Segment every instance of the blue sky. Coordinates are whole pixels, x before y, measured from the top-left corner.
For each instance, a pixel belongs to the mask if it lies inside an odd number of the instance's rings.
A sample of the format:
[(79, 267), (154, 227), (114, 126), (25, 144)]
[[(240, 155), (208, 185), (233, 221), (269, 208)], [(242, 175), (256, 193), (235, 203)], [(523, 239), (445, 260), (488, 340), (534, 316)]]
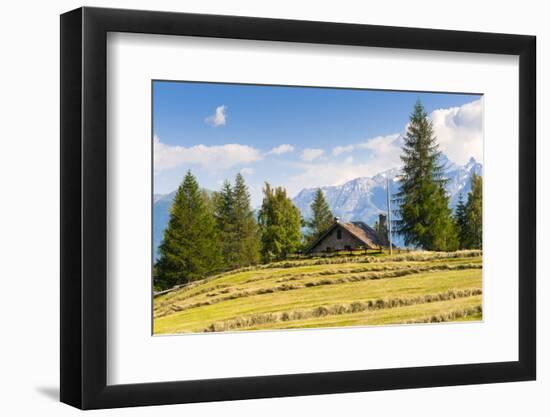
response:
[(420, 98), (432, 120), (441, 148), (453, 162), (463, 164), (472, 156), (479, 160), (482, 156), (482, 103), (478, 95), (268, 86), (154, 81), (153, 87), (153, 122), (155, 158), (154, 192), (163, 194), (176, 189), (187, 169), (191, 169), (203, 187), (216, 191), (225, 178), (231, 179), (241, 171), (248, 182), (255, 207), (261, 202), (261, 188), (265, 181), (286, 187), (292, 197), (303, 188), (339, 184), (360, 176), (369, 176), (399, 165), (399, 151), (402, 137), (415, 101)]

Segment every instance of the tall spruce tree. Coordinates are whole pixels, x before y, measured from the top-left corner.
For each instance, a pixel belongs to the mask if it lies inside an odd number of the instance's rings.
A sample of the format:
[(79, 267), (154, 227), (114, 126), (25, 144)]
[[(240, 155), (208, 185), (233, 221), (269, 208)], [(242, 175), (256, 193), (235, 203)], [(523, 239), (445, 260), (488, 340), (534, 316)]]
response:
[(159, 248), (160, 258), (156, 266), (157, 280), (154, 285), (158, 288), (163, 289), (202, 278), (219, 270), (221, 265), (221, 256), (214, 218), (209, 208), (210, 203), (206, 200), (207, 195), (201, 191), (197, 181), (190, 171), (188, 171), (174, 198), (170, 211), (170, 218), (161, 244)]
[(283, 259), (300, 248), (301, 244), (301, 218), (300, 211), (296, 208), (288, 197), (284, 188), (278, 187), (274, 189), (266, 182), (263, 190), (264, 196), (261, 208), (258, 215), (258, 222), (261, 234), (261, 254), (263, 262), (269, 262)]
[(473, 173), (471, 180), (471, 190), (468, 195), (468, 199), (466, 205), (466, 216), (468, 227), (468, 231), (466, 239), (467, 247), (469, 248), (482, 249), (482, 177)]
[(421, 102), (417, 101), (413, 110), (404, 140), (401, 157), (403, 165), (400, 188), (394, 199), (398, 206), (399, 219), (395, 221), (396, 232), (403, 236), (406, 245), (418, 246), (428, 250), (455, 250), (458, 245), (455, 226), (453, 221), (448, 199), (444, 186), (443, 167), (439, 162), (440, 154), (432, 126)]
[(239, 172), (235, 179), (235, 184), (233, 190), (234, 212), (235, 219), (234, 228), (237, 250), (238, 265), (241, 267), (256, 264), (259, 260), (259, 237), (258, 228), (250, 202), (250, 195), (243, 176)]
[(216, 225), (220, 240), (221, 253), (224, 265), (224, 269), (230, 269), (238, 267), (237, 239), (236, 235), (235, 226), (236, 219), (235, 208), (234, 192), (229, 181), (225, 180), (220, 191), (213, 193), (214, 216), (216, 221)]
[(469, 234), (466, 206), (463, 199), (462, 193), (460, 193), (455, 211), (455, 221), (460, 249), (466, 249), (468, 246), (468, 232)]
[(311, 244), (323, 234), (334, 222), (334, 217), (327, 202), (321, 189), (319, 187), (316, 192), (313, 200), (310, 206), (312, 213), (311, 219), (305, 223), (308, 228), (308, 233), (306, 236), (306, 244)]

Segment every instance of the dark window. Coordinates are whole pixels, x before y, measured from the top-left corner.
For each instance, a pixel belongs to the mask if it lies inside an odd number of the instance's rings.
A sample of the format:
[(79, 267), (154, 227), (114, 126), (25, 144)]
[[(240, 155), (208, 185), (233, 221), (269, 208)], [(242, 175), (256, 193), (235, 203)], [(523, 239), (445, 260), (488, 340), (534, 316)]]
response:
[(342, 239), (342, 233), (341, 229), (338, 229), (337, 232), (337, 239), (340, 240)]

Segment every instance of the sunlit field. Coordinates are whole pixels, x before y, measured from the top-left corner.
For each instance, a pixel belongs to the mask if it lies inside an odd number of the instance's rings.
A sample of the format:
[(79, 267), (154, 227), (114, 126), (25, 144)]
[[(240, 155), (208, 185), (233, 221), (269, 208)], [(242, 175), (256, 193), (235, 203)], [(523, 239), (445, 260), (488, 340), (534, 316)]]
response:
[(202, 280), (156, 295), (154, 299), (154, 334), (160, 334), (311, 328), (467, 321), (482, 320), (482, 253), (476, 250), (454, 252), (422, 252), (370, 255), (357, 254), (292, 260), (236, 270)]

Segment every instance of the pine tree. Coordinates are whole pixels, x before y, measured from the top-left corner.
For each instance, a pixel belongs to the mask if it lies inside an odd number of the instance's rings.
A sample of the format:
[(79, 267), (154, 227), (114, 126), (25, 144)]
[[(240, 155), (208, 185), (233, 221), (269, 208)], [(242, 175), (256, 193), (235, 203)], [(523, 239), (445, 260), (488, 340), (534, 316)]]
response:
[(463, 199), (462, 193), (460, 193), (455, 211), (455, 221), (460, 249), (466, 249), (468, 244), (468, 232), (469, 234), (466, 206)]
[(188, 171), (174, 198), (170, 211), (170, 218), (161, 244), (159, 248), (160, 258), (156, 266), (157, 280), (155, 287), (163, 289), (202, 278), (219, 270), (221, 265), (221, 255), (213, 216), (209, 209), (209, 202), (204, 199), (208, 197), (200, 189), (197, 181), (190, 171)]
[(473, 172), (471, 180), (471, 190), (468, 195), (468, 200), (466, 204), (466, 215), (468, 227), (467, 242), (469, 248), (482, 249), (482, 178), (474, 173)]
[(235, 179), (235, 185), (233, 190), (234, 212), (235, 219), (234, 228), (238, 258), (239, 267), (257, 264), (259, 260), (259, 237), (258, 228), (250, 202), (250, 195), (243, 176), (239, 172)]
[(224, 269), (232, 269), (238, 267), (237, 238), (235, 230), (235, 224), (236, 218), (235, 209), (234, 192), (229, 181), (225, 180), (220, 191), (214, 193), (213, 197), (214, 215), (216, 221), (216, 225), (220, 241), (221, 253), (224, 265)]
[(321, 236), (334, 222), (334, 217), (320, 187), (316, 192), (311, 207), (312, 215), (310, 220), (305, 223), (308, 228), (310, 230), (306, 236), (306, 243), (311, 244)]
[(421, 102), (417, 101), (413, 110), (404, 140), (401, 158), (404, 166), (402, 171), (400, 189), (394, 200), (397, 204), (399, 218), (395, 221), (396, 232), (403, 236), (405, 245), (418, 246), (428, 250), (456, 250), (458, 242), (447, 195), (444, 187), (443, 166), (439, 164), (440, 154), (432, 126)]
[(264, 195), (262, 206), (258, 215), (258, 222), (261, 234), (261, 254), (263, 262), (269, 262), (283, 259), (300, 248), (301, 244), (301, 216), (299, 211), (288, 197), (284, 188), (280, 187), (272, 189), (270, 185), (266, 183), (263, 191)]

